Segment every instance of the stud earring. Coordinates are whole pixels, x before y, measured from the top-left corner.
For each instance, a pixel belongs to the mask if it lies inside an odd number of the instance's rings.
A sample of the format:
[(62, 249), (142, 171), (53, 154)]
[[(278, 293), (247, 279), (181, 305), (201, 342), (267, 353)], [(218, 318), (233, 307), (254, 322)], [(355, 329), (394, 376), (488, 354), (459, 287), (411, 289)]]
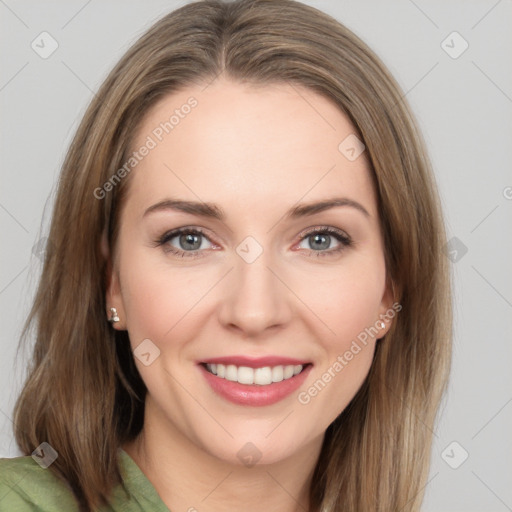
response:
[(386, 325), (385, 324), (382, 320), (380, 321), (379, 321), (378, 325), (380, 329), (384, 329)]
[(110, 307), (110, 315), (109, 322), (114, 323), (118, 322), (120, 321), (116, 308), (112, 307), (111, 309)]

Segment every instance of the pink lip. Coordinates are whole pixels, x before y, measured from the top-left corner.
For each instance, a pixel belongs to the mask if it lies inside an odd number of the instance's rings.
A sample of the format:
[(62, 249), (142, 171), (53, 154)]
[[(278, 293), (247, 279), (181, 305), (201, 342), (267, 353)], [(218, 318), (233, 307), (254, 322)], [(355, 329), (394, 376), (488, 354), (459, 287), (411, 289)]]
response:
[(308, 364), (310, 361), (301, 360), (287, 357), (273, 356), (268, 356), (257, 358), (252, 358), (240, 355), (238, 356), (233, 356), (219, 357), (198, 361), (198, 363), (221, 364), (227, 365), (244, 366), (252, 368), (257, 368), (269, 366), (304, 365)]
[[(298, 389), (303, 383), (310, 371), (313, 365), (309, 364), (305, 367), (301, 373), (283, 381), (263, 386), (261, 385), (247, 385), (232, 381), (227, 380), (216, 376), (208, 371), (205, 364), (199, 364), (198, 367), (211, 387), (218, 395), (231, 402), (238, 405), (253, 406), (265, 406), (274, 404), (284, 399)], [(233, 358), (226, 359), (218, 358), (219, 364), (226, 364), (221, 361), (228, 360), (232, 362)], [(252, 360), (252, 362), (258, 361), (259, 366), (262, 360), (268, 360), (266, 358), (256, 360)], [(252, 367), (256, 366), (246, 364), (246, 360), (240, 366), (246, 365)], [(281, 361), (286, 360), (283, 358), (277, 358)], [(265, 364), (268, 366), (277, 365), (275, 364)]]

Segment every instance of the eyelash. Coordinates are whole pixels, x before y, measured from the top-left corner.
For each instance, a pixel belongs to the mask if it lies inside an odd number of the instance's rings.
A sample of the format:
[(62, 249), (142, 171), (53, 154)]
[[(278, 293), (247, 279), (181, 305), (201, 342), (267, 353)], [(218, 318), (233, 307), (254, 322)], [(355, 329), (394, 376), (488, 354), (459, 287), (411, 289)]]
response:
[[(354, 243), (349, 236), (341, 230), (327, 226), (321, 226), (303, 232), (300, 237), (300, 241), (317, 234), (326, 234), (335, 238), (340, 244), (338, 248), (318, 251), (310, 250), (318, 257), (327, 257), (337, 255)], [(155, 246), (164, 246), (172, 239), (184, 233), (189, 234), (200, 235), (210, 240), (204, 231), (198, 228), (191, 228), (183, 227), (165, 233), (155, 241)], [(192, 258), (202, 257), (202, 250), (186, 251), (180, 250), (168, 245), (163, 251), (173, 254), (177, 256)]]

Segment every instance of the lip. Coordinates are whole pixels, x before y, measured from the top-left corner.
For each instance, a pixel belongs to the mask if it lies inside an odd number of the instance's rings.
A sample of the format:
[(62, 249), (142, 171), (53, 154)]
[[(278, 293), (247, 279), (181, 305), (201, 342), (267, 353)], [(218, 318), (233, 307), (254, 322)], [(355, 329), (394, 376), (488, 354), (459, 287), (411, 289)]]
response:
[(312, 362), (309, 361), (296, 359), (295, 358), (276, 356), (268, 356), (253, 358), (242, 355), (233, 355), (235, 356), (217, 357), (198, 361), (198, 364), (204, 363), (215, 364), (219, 364), (240, 366), (244, 366), (252, 368), (257, 368), (269, 366), (303, 365), (304, 366)]
[[(286, 380), (266, 385), (249, 385), (241, 384), (237, 382), (218, 377), (207, 370), (205, 364), (199, 364), (198, 367), (209, 385), (217, 395), (235, 404), (239, 405), (260, 407), (274, 404), (284, 399), (289, 396), (301, 386), (311, 370), (313, 366), (311, 363), (303, 363), (307, 365), (302, 372)], [(226, 364), (224, 361), (233, 361), (235, 358), (216, 358), (205, 362), (216, 364)], [(265, 360), (267, 361), (273, 358), (262, 358), (255, 360), (248, 360), (258, 364), (250, 367), (256, 367), (261, 366), (261, 361)], [(277, 358), (278, 361), (294, 361), (296, 360), (285, 358)], [(284, 363), (279, 362), (271, 364), (264, 364), (267, 366), (276, 366)], [(237, 364), (237, 366), (249, 366), (245, 357), (246, 361), (241, 364)], [(294, 363), (290, 362), (287, 364), (301, 364), (301, 362)], [(232, 362), (228, 364), (236, 364)]]

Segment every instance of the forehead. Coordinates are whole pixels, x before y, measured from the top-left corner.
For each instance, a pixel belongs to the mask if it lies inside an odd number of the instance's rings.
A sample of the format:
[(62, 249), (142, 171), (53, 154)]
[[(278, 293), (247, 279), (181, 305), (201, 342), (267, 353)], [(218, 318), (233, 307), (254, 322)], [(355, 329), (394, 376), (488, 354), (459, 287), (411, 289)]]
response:
[[(354, 127), (346, 115), (333, 103), (317, 93), (294, 84), (250, 85), (233, 82), (223, 78), (207, 86), (194, 85), (166, 96), (148, 112), (138, 129), (131, 150), (144, 152), (133, 171), (129, 195), (141, 206), (164, 198), (166, 194), (190, 199), (237, 204), (249, 208), (268, 207), (276, 203), (291, 205), (302, 199), (313, 200), (338, 194), (351, 195), (353, 199), (363, 201), (372, 215), (376, 213), (372, 182), (365, 151), (357, 159), (347, 158), (346, 146), (357, 144)], [(144, 146), (151, 149), (140, 151)]]

